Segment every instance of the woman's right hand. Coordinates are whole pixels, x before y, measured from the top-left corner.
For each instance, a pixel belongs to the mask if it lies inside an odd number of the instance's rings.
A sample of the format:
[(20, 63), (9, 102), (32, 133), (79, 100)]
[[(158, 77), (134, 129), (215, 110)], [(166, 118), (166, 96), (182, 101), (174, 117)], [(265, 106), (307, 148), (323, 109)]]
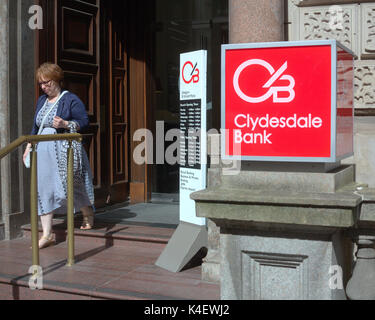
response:
[(23, 161), (24, 163), (27, 155), (30, 151), (32, 145), (29, 143), (28, 143), (24, 153), (23, 156)]

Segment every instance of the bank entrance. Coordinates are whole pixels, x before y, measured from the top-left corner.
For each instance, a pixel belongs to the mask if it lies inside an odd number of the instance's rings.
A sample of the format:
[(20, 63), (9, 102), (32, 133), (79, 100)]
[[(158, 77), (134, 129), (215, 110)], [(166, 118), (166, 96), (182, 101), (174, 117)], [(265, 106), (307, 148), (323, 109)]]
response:
[[(44, 29), (39, 31), (37, 38), (36, 66), (48, 60), (59, 64), (65, 72), (65, 87), (79, 96), (86, 105), (90, 120), (90, 127), (85, 138), (85, 146), (89, 156), (93, 172), (97, 207), (126, 201), (137, 202), (148, 202), (153, 194), (177, 196), (179, 188), (179, 164), (171, 165), (158, 161), (154, 155), (152, 164), (135, 164), (132, 154), (139, 142), (133, 140), (134, 133), (139, 129), (146, 128), (155, 133), (157, 123), (166, 132), (170, 129), (179, 127), (179, 55), (183, 52), (204, 49), (208, 50), (208, 127), (220, 128), (220, 44), (227, 43), (228, 31), (228, 0), (198, 0), (190, 1), (180, 0), (136, 1), (90, 0), (81, 1), (71, 0), (40, 0), (39, 5), (43, 8), (44, 22)], [(164, 149), (168, 148), (171, 142), (164, 143)], [(155, 151), (157, 142), (154, 138), (153, 145)], [(41, 93), (36, 87), (37, 97)]]

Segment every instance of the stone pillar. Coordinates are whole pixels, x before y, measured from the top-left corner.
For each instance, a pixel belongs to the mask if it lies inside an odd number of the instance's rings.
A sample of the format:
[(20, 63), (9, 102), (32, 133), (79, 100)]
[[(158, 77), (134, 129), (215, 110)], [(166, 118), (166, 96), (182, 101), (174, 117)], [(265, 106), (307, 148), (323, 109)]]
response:
[[(35, 52), (34, 48), (36, 30), (29, 28), (29, 20), (32, 16), (29, 12), (29, 8), (34, 4), (35, 0), (0, 0), (0, 149), (21, 136), (30, 133), (34, 114), (35, 90), (35, 81), (34, 77), (35, 69)], [(19, 148), (1, 160), (1, 185), (0, 196), (1, 200), (0, 211), (0, 240), (4, 239), (8, 240), (22, 236), (21, 226), (29, 222), (29, 200), (30, 178), (28, 171), (24, 167), (22, 161), (23, 148)]]
[(284, 0), (229, 0), (229, 43), (269, 42), (280, 41), (285, 40), (284, 33)]
[[(281, 41), (285, 40), (284, 31), (284, 1), (280, 0), (229, 0), (229, 43), (266, 42)], [(202, 280), (216, 282), (220, 282), (220, 261), (219, 238), (220, 230), (213, 221), (208, 220), (208, 253), (202, 264)], [(208, 187), (212, 187), (220, 185), (220, 180), (222, 163), (220, 161), (220, 135), (212, 135), (212, 139), (209, 138), (208, 145), (211, 159), (215, 164), (208, 169)]]
[[(9, 125), (9, 4), (8, 0), (0, 0), (0, 148), (4, 147), (10, 142)], [(7, 158), (1, 160), (1, 218), (0, 223), (3, 223), (3, 232), (0, 232), (0, 237), (2, 233), (4, 238), (9, 238), (9, 230), (7, 221), (9, 216), (11, 204), (10, 203), (11, 200), (10, 195), (10, 160), (8, 156)]]

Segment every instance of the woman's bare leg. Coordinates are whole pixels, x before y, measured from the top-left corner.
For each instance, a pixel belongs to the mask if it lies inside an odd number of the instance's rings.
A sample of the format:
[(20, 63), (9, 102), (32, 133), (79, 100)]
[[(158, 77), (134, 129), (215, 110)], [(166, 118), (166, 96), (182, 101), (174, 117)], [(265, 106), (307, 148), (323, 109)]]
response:
[(80, 209), (83, 215), (83, 223), (81, 227), (82, 230), (91, 230), (94, 224), (94, 215), (93, 210), (91, 206), (87, 206)]
[(52, 227), (53, 213), (51, 213), (44, 215), (40, 216), (43, 232), (43, 236), (45, 237), (49, 237), (52, 233)]
[(44, 215), (40, 216), (43, 231), (43, 235), (42, 237), (39, 241), (39, 248), (41, 249), (46, 247), (54, 243), (54, 242), (52, 234), (52, 227), (53, 213), (51, 213)]

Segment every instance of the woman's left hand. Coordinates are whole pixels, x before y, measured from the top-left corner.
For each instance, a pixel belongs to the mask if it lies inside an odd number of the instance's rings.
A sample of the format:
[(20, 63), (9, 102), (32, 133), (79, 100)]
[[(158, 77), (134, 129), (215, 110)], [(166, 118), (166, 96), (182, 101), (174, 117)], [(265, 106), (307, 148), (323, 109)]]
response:
[(57, 116), (55, 116), (53, 122), (53, 127), (56, 129), (67, 129), (68, 127), (68, 121), (66, 121), (61, 118)]

